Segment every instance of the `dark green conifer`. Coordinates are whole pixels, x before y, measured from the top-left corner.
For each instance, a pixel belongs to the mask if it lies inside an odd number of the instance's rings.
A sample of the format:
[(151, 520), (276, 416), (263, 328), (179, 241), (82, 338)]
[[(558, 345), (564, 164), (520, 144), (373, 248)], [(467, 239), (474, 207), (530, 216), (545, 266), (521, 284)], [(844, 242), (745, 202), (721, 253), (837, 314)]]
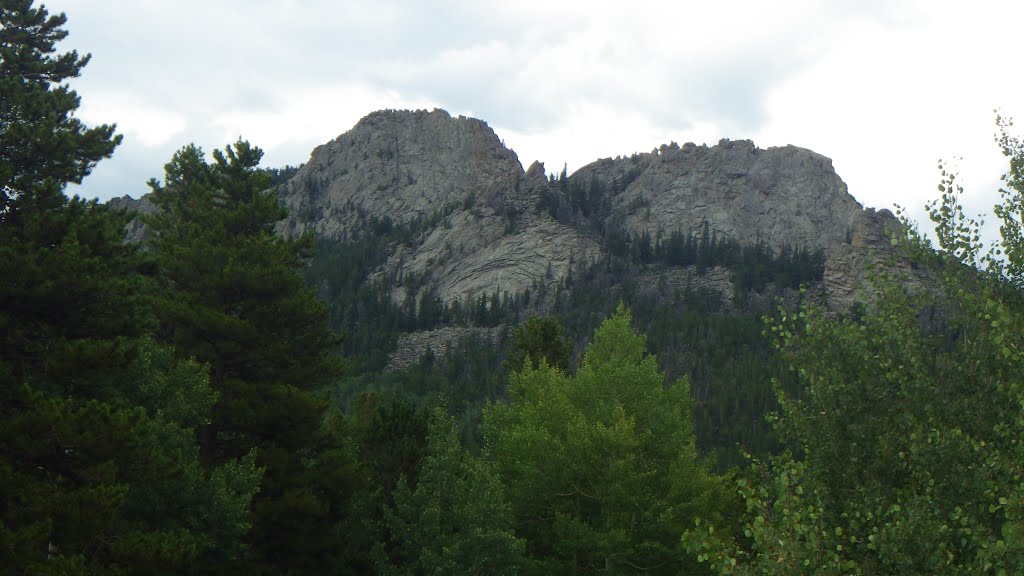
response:
[(110, 155), (120, 138), (113, 135), (113, 126), (86, 127), (73, 117), (79, 98), (62, 82), (77, 75), (89, 59), (74, 52), (55, 55), (55, 44), (66, 36), (64, 15), (51, 16), (26, 0), (0, 4), (0, 495), (0, 567), (14, 574), (187, 573), (200, 558), (231, 559), (247, 526), (247, 509), (259, 475), (251, 460), (233, 461), (207, 472), (199, 464), (192, 427), (205, 420), (213, 399), (205, 369), (193, 363), (175, 361), (170, 351), (145, 338), (150, 328), (146, 258), (124, 240), (125, 217), (97, 203), (63, 195), (68, 182), (81, 182), (98, 160)]
[(345, 472), (349, 458), (334, 432), (324, 427), (326, 394), (320, 393), (340, 376), (339, 338), (327, 326), (327, 311), (300, 274), (312, 251), (311, 237), (293, 240), (274, 233), (274, 226), (286, 213), (268, 187), (269, 176), (257, 168), (263, 151), (241, 141), (214, 153), (210, 164), (197, 146), (183, 147), (167, 165), (164, 182), (150, 181), (158, 211), (148, 222), (152, 236), (151, 248), (158, 262), (160, 338), (174, 346), (181, 358), (193, 358), (210, 366), (211, 385), (219, 396), (208, 424), (200, 432), (200, 446), (204, 463), (211, 467), (255, 451), (266, 472), (254, 505), (250, 571), (321, 573), (331, 570), (341, 551), (339, 531), (349, 478)]

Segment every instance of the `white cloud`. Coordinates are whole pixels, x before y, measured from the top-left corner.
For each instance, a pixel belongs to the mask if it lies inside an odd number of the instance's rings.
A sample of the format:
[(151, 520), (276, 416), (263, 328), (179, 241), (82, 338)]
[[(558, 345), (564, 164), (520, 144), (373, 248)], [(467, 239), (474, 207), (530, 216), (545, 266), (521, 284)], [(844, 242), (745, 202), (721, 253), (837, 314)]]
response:
[(548, 173), (559, 173), (565, 165), (571, 172), (599, 158), (627, 156), (635, 152), (648, 152), (662, 144), (667, 144), (672, 141), (679, 143), (690, 141), (717, 141), (718, 126), (705, 123), (697, 124), (687, 130), (671, 131), (652, 123), (642, 114), (623, 111), (598, 102), (582, 102), (571, 105), (558, 126), (549, 130), (534, 133), (519, 131), (509, 127), (495, 126), (495, 132), (514, 150), (525, 167), (537, 160), (543, 162)]
[[(1024, 75), (1016, 73), (1023, 4), (994, 0), (806, 0), (709, 2), (596, 0), (586, 3), (521, 0), (486, 3), (458, 0), (427, 3), (397, 0), (241, 0), (161, 2), (154, 0), (52, 0), (47, 6), (69, 15), (67, 45), (95, 56), (75, 87), (83, 95), (82, 117), (93, 123), (116, 121), (127, 136), (124, 148), (96, 172), (108, 174), (102, 195), (116, 189), (114, 175), (138, 172), (105, 165), (151, 161), (145, 172), (158, 173), (170, 148), (193, 140), (207, 148), (224, 145), (240, 135), (267, 149), (267, 165), (303, 162), (313, 147), (335, 137), (376, 108), (437, 107), (487, 120), (527, 164), (537, 158), (551, 171), (578, 167), (598, 158), (649, 150), (667, 141), (714, 143), (720, 138), (751, 138), (760, 146), (796, 144), (829, 156), (854, 195), (865, 205), (885, 207), (898, 203), (917, 209), (935, 193), (937, 159), (963, 156), (960, 166), (970, 191), (994, 189), (1005, 162), (992, 143), (992, 107), (1002, 106), (1012, 115), (1024, 100)], [(987, 211), (993, 194), (968, 194), (971, 205)]]
[[(438, 106), (431, 101), (405, 97), (395, 90), (385, 90), (362, 84), (289, 86), (275, 95), (273, 105), (267, 108), (258, 108), (227, 110), (213, 118), (211, 123), (215, 130), (213, 137), (226, 144), (241, 136), (266, 151), (268, 164), (295, 164), (304, 162), (313, 148), (335, 138), (352, 127), (356, 122), (370, 111), (383, 108), (406, 109), (431, 109)], [(292, 157), (297, 144), (303, 145), (306, 151), (299, 157)], [(286, 151), (283, 155), (277, 151)]]
[(964, 198), (972, 209), (988, 212), (996, 199), (997, 178), (1006, 165), (992, 141), (994, 106), (1019, 102), (1024, 93), (1019, 79), (998, 73), (1000, 46), (1014, 35), (1001, 36), (997, 28), (984, 24), (993, 15), (979, 5), (976, 12), (936, 4), (918, 5), (919, 13), (906, 8), (900, 17), (885, 21), (861, 20), (845, 28), (806, 70), (782, 83), (767, 99), (769, 118), (756, 137), (760, 145), (794, 143), (830, 156), (852, 192), (864, 205), (880, 207), (906, 206), (917, 221), (925, 220), (923, 205), (937, 196), (938, 160), (956, 158), (969, 194)]
[(118, 132), (123, 134), (128, 141), (134, 140), (147, 148), (155, 148), (163, 146), (186, 130), (187, 120), (183, 115), (175, 111), (145, 102), (139, 96), (116, 92), (91, 92), (83, 101), (76, 115), (88, 124), (116, 123)]

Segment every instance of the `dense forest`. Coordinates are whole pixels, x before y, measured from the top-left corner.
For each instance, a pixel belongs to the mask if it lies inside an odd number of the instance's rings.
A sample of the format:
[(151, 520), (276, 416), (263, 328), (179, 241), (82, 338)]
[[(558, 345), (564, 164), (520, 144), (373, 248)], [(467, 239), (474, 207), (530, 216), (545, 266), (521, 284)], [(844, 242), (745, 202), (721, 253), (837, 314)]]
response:
[[(911, 224), (891, 238), (895, 255), (873, 272), (871, 298), (852, 311), (832, 310), (808, 287), (821, 279), (824, 255), (798, 247), (742, 246), (713, 232), (625, 235), (611, 225), (599, 230), (608, 256), (575, 269), (549, 293), (542, 283), (521, 294), (489, 293), (463, 302), (444, 302), (417, 277), (373, 276), (390, 244), (414, 238), (421, 225), (366, 219), (363, 234), (339, 244), (274, 233), (285, 213), (272, 189), (295, 169), (263, 169), (259, 148), (240, 140), (208, 155), (192, 144), (180, 148), (150, 185), (157, 212), (142, 217), (148, 233), (142, 244), (126, 241), (126, 226), (136, 215), (65, 194), (121, 143), (113, 125), (86, 126), (74, 116), (80, 100), (66, 82), (82, 73), (90, 58), (56, 48), (67, 37), (66, 18), (22, 0), (0, 5), (0, 574), (1024, 574), (1024, 291), (1024, 145), (998, 117), (999, 144), (1010, 162), (998, 216), (1003, 240), (992, 250), (979, 244), (978, 224), (962, 212), (957, 176), (942, 172), (941, 198), (928, 207), (938, 236), (934, 245)], [(384, 370), (401, 333), (459, 326), (492, 329), (495, 339), (466, 338), (399, 370)], [(541, 207), (556, 218), (598, 222), (605, 191), (568, 182), (564, 173)], [(732, 293), (667, 281), (678, 270), (726, 270)], [(417, 295), (400, 303), (389, 296), (398, 285)]]
[[(481, 411), (485, 403), (503, 398), (510, 371), (520, 366), (503, 358), (514, 353), (515, 327), (537, 314), (556, 319), (562, 339), (573, 348), (569, 354), (578, 359), (592, 333), (621, 301), (631, 309), (638, 328), (647, 335), (648, 351), (656, 355), (670, 380), (687, 374), (694, 389), (697, 440), (703, 454), (713, 455), (718, 471), (744, 463), (744, 452), (766, 456), (782, 448), (765, 416), (777, 408), (771, 382), (780, 381), (787, 390), (796, 392), (795, 379), (776, 351), (763, 337), (763, 315), (772, 311), (776, 297), (796, 301), (800, 286), (820, 282), (825, 268), (823, 251), (783, 246), (777, 252), (765, 243), (743, 246), (704, 227), (700, 234), (685, 234), (679, 230), (653, 236), (602, 231), (606, 256), (592, 263), (578, 265), (552, 289), (541, 278), (523, 292), (482, 294), (470, 300), (443, 302), (420, 275), (374, 274), (395, 246), (422, 240), (446, 214), (441, 211), (400, 226), (387, 218), (362, 217), (356, 234), (344, 241), (320, 241), (305, 275), (328, 305), (331, 326), (344, 335), (343, 351), (353, 370), (336, 391), (336, 400), (347, 408), (355, 395), (368, 390), (398, 392), (424, 404), (443, 396), (451, 413), (460, 418), (464, 441), (478, 442)], [(497, 336), (485, 339), (475, 332), (439, 350), (429, 349), (420, 361), (397, 372), (385, 369), (403, 333), (453, 327), (498, 328)], [(731, 289), (727, 294), (701, 284), (701, 276), (715, 268), (726, 270)], [(564, 183), (565, 175), (553, 183), (572, 197), (577, 186)], [(679, 273), (692, 272), (683, 286), (666, 279)], [(412, 295), (399, 304), (392, 296), (397, 288)], [(648, 290), (638, 286), (637, 278), (650, 278)]]

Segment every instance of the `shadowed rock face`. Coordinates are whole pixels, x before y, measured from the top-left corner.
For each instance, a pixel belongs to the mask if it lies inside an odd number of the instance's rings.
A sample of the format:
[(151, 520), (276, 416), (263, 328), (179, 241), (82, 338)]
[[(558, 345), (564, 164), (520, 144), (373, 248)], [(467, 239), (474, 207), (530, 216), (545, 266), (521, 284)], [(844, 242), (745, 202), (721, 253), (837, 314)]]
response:
[[(119, 210), (125, 210), (130, 213), (151, 214), (155, 212), (157, 208), (152, 202), (149, 193), (138, 199), (134, 199), (127, 195), (122, 197), (114, 198), (110, 199), (107, 204), (112, 207)], [(126, 239), (131, 242), (141, 242), (145, 240), (147, 235), (147, 229), (140, 219), (133, 219), (128, 225), (125, 231)]]

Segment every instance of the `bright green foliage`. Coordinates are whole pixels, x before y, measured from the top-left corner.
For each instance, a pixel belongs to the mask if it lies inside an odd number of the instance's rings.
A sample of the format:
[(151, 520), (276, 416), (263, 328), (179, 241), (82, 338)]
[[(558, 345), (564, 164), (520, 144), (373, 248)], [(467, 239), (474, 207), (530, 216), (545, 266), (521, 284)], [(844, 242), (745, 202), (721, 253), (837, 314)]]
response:
[(460, 574), (519, 574), (523, 561), (524, 544), (514, 535), (511, 510), (500, 481), (489, 463), (468, 454), (460, 445), (455, 420), (438, 408), (433, 414), (428, 437), (428, 449), (414, 488), (402, 477), (394, 492), (394, 505), (386, 509), (386, 524), (395, 545), (390, 554), (378, 550), (378, 569), (381, 574), (442, 576)]
[[(181, 523), (194, 532), (199, 532), (199, 555), (189, 568), (238, 560), (244, 551), (242, 542), (250, 527), (250, 504), (260, 485), (263, 472), (256, 464), (254, 450), (238, 459), (228, 461), (208, 471), (200, 465), (196, 431), (209, 421), (216, 394), (211, 388), (207, 368), (193, 361), (176, 359), (173, 350), (143, 338), (137, 346), (137, 354), (118, 376), (120, 392), (108, 402), (116, 406), (139, 406), (152, 422), (139, 435), (139, 441), (149, 458), (165, 453), (149, 475), (132, 484), (144, 491), (122, 505), (122, 510), (156, 521), (161, 525), (180, 517)], [(125, 461), (145, 463), (145, 459), (124, 454)], [(184, 566), (177, 572), (188, 572)]]
[[(762, 316), (771, 309), (764, 301), (769, 294), (758, 294), (742, 306), (734, 297), (732, 303), (717, 289), (688, 284), (680, 287), (669, 281), (679, 270), (674, 268), (638, 267), (627, 262), (607, 259), (577, 268), (555, 293), (553, 312), (566, 328), (571, 340), (586, 339), (599, 324), (599, 320), (611, 314), (620, 299), (630, 307), (636, 328), (647, 336), (648, 351), (658, 356), (659, 365), (671, 380), (686, 374), (695, 403), (694, 428), (700, 453), (713, 453), (718, 470), (747, 465), (743, 452), (759, 455), (777, 453), (782, 449), (778, 437), (764, 416), (779, 408), (771, 382), (775, 377), (785, 390), (797, 390), (796, 380), (773, 347), (761, 336), (764, 328)], [(638, 278), (646, 276), (650, 279), (655, 272), (659, 276), (653, 287), (641, 288)], [(768, 267), (768, 262), (754, 263)]]
[(644, 572), (674, 574), (695, 564), (683, 556), (678, 537), (699, 516), (718, 517), (727, 499), (723, 482), (709, 473), (707, 463), (696, 455), (689, 390), (684, 379), (667, 388), (654, 358), (646, 353), (645, 338), (632, 332), (629, 312), (622, 306), (596, 331), (579, 370), (571, 377), (543, 361), (537, 370), (528, 365), (511, 377), (511, 403), (491, 406), (485, 415), (484, 433), (487, 450), (510, 494), (518, 535), (525, 538), (541, 573)]
[(323, 573), (334, 569), (339, 563), (344, 510), (353, 480), (352, 458), (337, 430), (323, 426), (326, 398), (322, 391), (340, 375), (342, 363), (334, 351), (340, 339), (327, 327), (325, 308), (300, 274), (310, 254), (310, 239), (293, 240), (274, 234), (274, 225), (286, 215), (273, 193), (267, 189), (269, 175), (257, 168), (263, 152), (242, 141), (215, 153), (211, 164), (196, 146), (183, 147), (167, 165), (164, 183), (152, 181), (153, 201), (160, 209), (148, 222), (161, 290), (157, 305), (161, 325), (158, 334), (182, 356), (210, 365), (210, 385), (219, 394), (209, 422), (202, 428), (199, 441), (203, 461), (208, 467), (238, 458), (254, 450), (265, 475), (253, 504), (253, 528), (248, 539), (253, 551), (248, 571)]
[(506, 361), (506, 366), (512, 370), (519, 370), (528, 359), (534, 369), (539, 368), (542, 357), (549, 366), (568, 371), (569, 363), (570, 347), (563, 336), (563, 328), (556, 318), (531, 316), (526, 322), (517, 326), (513, 334), (508, 355)]
[(847, 549), (858, 542), (858, 536), (822, 520), (825, 509), (819, 487), (806, 478), (806, 465), (784, 455), (772, 459), (769, 464), (756, 462), (744, 472), (744, 477), (736, 481), (736, 489), (746, 505), (745, 520), (739, 546), (725, 533), (700, 518), (684, 535), (683, 541), (688, 551), (719, 575), (796, 576), (810, 574), (861, 574), (859, 567), (847, 557)]
[[(1001, 142), (1012, 163), (1003, 200), (996, 212), (1003, 222), (1002, 258), (994, 251), (983, 253), (977, 224), (963, 214), (955, 176), (943, 172), (942, 199), (929, 207), (940, 240), (937, 252), (913, 228), (893, 241), (932, 283), (912, 282), (896, 267), (877, 275), (877, 298), (856, 316), (836, 317), (815, 306), (805, 306), (796, 317), (784, 315), (770, 327), (772, 336), (807, 388), (804, 399), (784, 401), (780, 428), (805, 455), (802, 465), (783, 460), (771, 466), (756, 487), (740, 486), (751, 514), (747, 527), (748, 542), (740, 548), (721, 543), (699, 527), (686, 540), (707, 556), (722, 574), (844, 573), (859, 574), (1024, 574), (1024, 487), (1019, 466), (1024, 459), (1024, 354), (1024, 301), (1019, 263), (1024, 250), (1020, 233), (1022, 183), (1018, 175), (1024, 150), (1003, 128)], [(801, 499), (779, 488), (784, 485), (805, 492)]]

